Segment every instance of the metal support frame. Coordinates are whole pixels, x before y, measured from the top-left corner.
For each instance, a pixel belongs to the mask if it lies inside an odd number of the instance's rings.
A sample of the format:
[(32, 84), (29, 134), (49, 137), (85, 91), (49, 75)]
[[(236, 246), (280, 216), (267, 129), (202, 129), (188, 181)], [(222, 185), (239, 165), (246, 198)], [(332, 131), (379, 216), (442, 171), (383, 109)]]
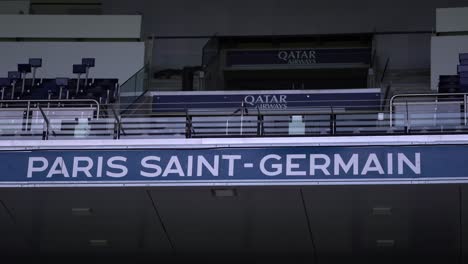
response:
[(11, 83), (12, 88), (11, 99), (12, 101), (14, 99), (15, 89), (16, 84), (16, 80), (13, 80), (12, 85)]
[(37, 69), (36, 67), (32, 67), (32, 87), (35, 87), (36, 71)]
[[(1, 101), (5, 100), (4, 99), (5, 89), (5, 87), (2, 87), (1, 94), (2, 92), (1, 97)], [(3, 102), (1, 102), (0, 105), (0, 107), (3, 107)]]
[(467, 97), (468, 95), (465, 94), (464, 97), (464, 124), (466, 127), (467, 123), (467, 116), (468, 118), (467, 114), (468, 110), (467, 101)]
[(80, 93), (79, 92), (79, 87), (81, 74), (77, 74), (77, 85), (75, 93), (76, 94)]
[(257, 104), (256, 108), (257, 110), (257, 136), (259, 136), (259, 137), (263, 136), (264, 129), (263, 124), (263, 114), (262, 116), (259, 108)]
[(335, 135), (336, 133), (336, 112), (335, 114), (334, 109), (332, 105), (330, 108), (331, 112), (330, 113), (330, 131), (331, 135)]
[(190, 116), (187, 108), (186, 110), (186, 122), (185, 126), (186, 134), (186, 138), (192, 138), (193, 131), (192, 120), (191, 114)]
[(43, 132), (43, 140), (48, 140), (49, 138), (50, 126), (50, 122), (45, 113), (40, 105), (41, 104), (37, 104), (37, 108), (38, 108), (45, 122), (46, 126)]
[(405, 106), (406, 106), (405, 110), (406, 108), (405, 123), (405, 130), (406, 134), (409, 134), (410, 132), (410, 127), (411, 125), (409, 119), (409, 113), (408, 102), (407, 100)]
[(118, 115), (114, 107), (111, 107), (112, 112), (115, 118), (114, 119), (114, 126), (115, 124), (114, 133), (115, 131), (114, 139), (120, 139), (121, 131), (125, 136), (126, 134), (124, 128), (123, 128), (120, 115)]
[(87, 65), (86, 67), (85, 80), (84, 87), (86, 88), (88, 84), (89, 71), (89, 67)]
[(21, 90), (21, 94), (23, 94), (25, 89), (26, 74), (28, 73), (24, 72), (20, 74), (22, 74), (22, 81)]
[(243, 101), (242, 100), (241, 107), (241, 118), (240, 123), (241, 121), (240, 126), (240, 135), (243, 135), (243, 122), (244, 116), (245, 106)]

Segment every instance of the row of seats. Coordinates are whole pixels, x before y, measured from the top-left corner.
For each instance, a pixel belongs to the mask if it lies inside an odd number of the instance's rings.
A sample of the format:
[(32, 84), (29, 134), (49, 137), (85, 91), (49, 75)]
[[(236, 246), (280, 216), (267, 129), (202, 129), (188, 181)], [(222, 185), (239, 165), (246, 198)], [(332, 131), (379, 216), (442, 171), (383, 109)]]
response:
[[(77, 99), (94, 99), (101, 103), (109, 104), (115, 102), (118, 94), (118, 79), (88, 79), (89, 69), (95, 66), (95, 58), (83, 58), (81, 64), (74, 64), (72, 68), (73, 74), (76, 74), (77, 78), (68, 78), (40, 79), (36, 78), (36, 69), (42, 67), (42, 58), (30, 58), (29, 63), (23, 64), (18, 64), (17, 71), (12, 71), (8, 72), (8, 78), (0, 78), (0, 96), (1, 100), (54, 100)], [(28, 74), (32, 72), (32, 78), (27, 78)], [(84, 79), (80, 76), (85, 74)], [(0, 104), (4, 106), (9, 104)]]
[(56, 99), (60, 100), (71, 99), (94, 99), (103, 104), (115, 103), (118, 92), (118, 79), (101, 79), (97, 78), (88, 80), (87, 85), (82, 79), (78, 85), (78, 79), (59, 78), (53, 79), (35, 79), (33, 84), (33, 79), (24, 79), (24, 87), (23, 84), (23, 80), (14, 80), (7, 78), (0, 78), (0, 96), (1, 100), (52, 100)]
[(457, 68), (457, 75), (443, 75), (439, 76), (439, 93), (468, 93), (468, 53), (460, 53), (459, 56), (459, 64)]

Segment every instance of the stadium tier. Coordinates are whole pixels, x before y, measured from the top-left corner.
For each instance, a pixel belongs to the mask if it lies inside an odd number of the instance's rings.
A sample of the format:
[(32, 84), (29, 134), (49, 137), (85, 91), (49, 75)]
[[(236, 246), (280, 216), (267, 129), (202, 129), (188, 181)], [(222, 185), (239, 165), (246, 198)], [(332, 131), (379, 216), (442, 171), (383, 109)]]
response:
[[(88, 77), (90, 69), (95, 66), (95, 58), (83, 58), (81, 64), (74, 64), (72, 68), (72, 73), (76, 74), (77, 78), (40, 78), (40, 76), (36, 76), (36, 70), (42, 66), (42, 59), (38, 58), (29, 59), (29, 64), (18, 64), (17, 71), (8, 71), (8, 78), (0, 78), (1, 100), (57, 100), (92, 99), (103, 104), (111, 104), (116, 102), (118, 91), (118, 79), (108, 79), (90, 78)], [(7, 108), (12, 102), (9, 104), (1, 104)], [(28, 76), (32, 71), (32, 77)], [(81, 77), (84, 73), (85, 77)]]
[[(0, 1), (0, 263), (128, 263), (135, 264), (152, 263), (361, 264), (468, 263), (468, 8), (448, 8), (433, 10), (435, 6), (460, 5), (467, 0), (395, 1), (250, 1), (179, 0), (175, 1), (127, 1), (91, 0), (81, 1)], [(116, 15), (138, 11), (139, 15)]]
[(459, 56), (459, 63), (460, 63), (457, 67), (457, 75), (443, 75), (439, 76), (439, 92), (444, 93), (464, 93), (468, 92), (468, 59), (467, 61), (468, 53), (460, 53)]

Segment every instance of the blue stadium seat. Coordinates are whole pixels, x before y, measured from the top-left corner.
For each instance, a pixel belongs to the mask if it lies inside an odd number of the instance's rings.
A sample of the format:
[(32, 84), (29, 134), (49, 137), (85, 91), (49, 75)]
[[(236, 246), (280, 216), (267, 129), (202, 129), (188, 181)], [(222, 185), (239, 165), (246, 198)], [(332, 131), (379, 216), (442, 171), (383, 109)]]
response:
[[(77, 78), (47, 78), (43, 79), (35, 77), (35, 70), (42, 66), (42, 58), (30, 58), (29, 63), (17, 64), (17, 71), (12, 71), (8, 72), (8, 78), (0, 78), (0, 92), (3, 100), (36, 100), (59, 99), (95, 99), (102, 103), (114, 102), (118, 84), (118, 79), (108, 79), (104, 78), (98, 79), (89, 79), (85, 85), (85, 80), (80, 77), (81, 74), (87, 74), (88, 69), (95, 66), (95, 58), (82, 58), (82, 64), (73, 64), (73, 73), (77, 74)], [(32, 78), (26, 78), (26, 74), (33, 72)]]
[(468, 73), (468, 65), (465, 65), (461, 64), (463, 65), (458, 65), (458, 66), (457, 70), (459, 74), (464, 73)]
[(468, 61), (468, 53), (460, 53), (459, 55), (459, 59), (461, 64), (465, 64), (461, 62), (464, 61)]

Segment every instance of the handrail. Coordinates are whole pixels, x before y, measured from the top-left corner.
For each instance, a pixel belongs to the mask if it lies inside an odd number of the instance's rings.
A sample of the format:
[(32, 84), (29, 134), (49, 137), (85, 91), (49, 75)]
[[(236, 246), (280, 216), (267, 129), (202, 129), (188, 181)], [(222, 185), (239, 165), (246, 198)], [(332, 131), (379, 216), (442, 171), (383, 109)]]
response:
[(121, 138), (120, 137), (120, 132), (121, 130), (124, 135), (126, 134), (126, 133), (122, 125), (121, 119), (119, 115), (117, 115), (117, 113), (114, 107), (111, 107), (112, 113), (114, 114), (115, 118), (116, 119), (114, 119), (117, 124), (118, 128), (117, 135), (117, 139)]
[(385, 64), (384, 69), (382, 73), (381, 79), (380, 82), (382, 83), (384, 81), (386, 73), (387, 72), (390, 61), (390, 57), (388, 57)]
[(146, 68), (146, 65), (141, 68), (135, 73), (120, 85), (119, 85), (120, 87), (130, 82), (131, 79), (133, 79), (133, 77)]
[(39, 103), (37, 106), (46, 124), (46, 130), (44, 136), (43, 134), (43, 139), (46, 140), (48, 140), (49, 136), (49, 131), (51, 130), (52, 133), (55, 137), (56, 135), (56, 134), (53, 129), (50, 128), (50, 122), (43, 110)]
[[(102, 106), (94, 100), (82, 100), (87, 108), (74, 105), (63, 107), (64, 100), (5, 100), (0, 102), (8, 102), (10, 108), (5, 110), (0, 117), (0, 138), (23, 136), (38, 136), (41, 132), (40, 124), (32, 123), (31, 113), (39, 114), (39, 119), (43, 123), (45, 141), (53, 134), (58, 135), (49, 139), (56, 139), (60, 137), (73, 137), (74, 123), (69, 120), (85, 115), (89, 118), (95, 115), (96, 107), (100, 106), (98, 114), (103, 120), (90, 119), (90, 138), (98, 136), (115, 139), (137, 137), (165, 137), (180, 136), (188, 138), (195, 137), (214, 137), (251, 136), (255, 137), (272, 136), (293, 136), (288, 129), (291, 125), (291, 115), (303, 115), (301, 123), (306, 129), (301, 135), (307, 136), (322, 135), (334, 136), (354, 134), (369, 135), (393, 133), (411, 134), (416, 133), (445, 133), (461, 133), (468, 134), (468, 93), (448, 93), (444, 94), (404, 94), (392, 96), (389, 109), (367, 108), (358, 105), (348, 108), (333, 105), (310, 107), (290, 107), (285, 110), (273, 110), (263, 109), (257, 105), (238, 104), (236, 108), (214, 109), (197, 109), (175, 113), (157, 113), (150, 110), (139, 115), (122, 115), (112, 105)], [(438, 111), (435, 115), (432, 111), (412, 109), (413, 104), (433, 104), (434, 99), (429, 100), (424, 98), (443, 98), (452, 96), (448, 101), (438, 100)], [(396, 100), (403, 97), (425, 97), (421, 100)], [(395, 108), (403, 106), (406, 102), (406, 115), (402, 112), (396, 112)], [(450, 107), (445, 110), (445, 104), (456, 104), (456, 108)], [(56, 112), (53, 116), (48, 110)], [(46, 109), (48, 103), (52, 108)]]
[(393, 107), (395, 99), (399, 98), (400, 97), (436, 97), (436, 98), (440, 96), (455, 96), (460, 95), (464, 96), (464, 123), (466, 124), (468, 123), (467, 116), (467, 108), (466, 104), (468, 93), (434, 93), (430, 94), (398, 94), (393, 96), (390, 100), (390, 127), (394, 126), (393, 125)]
[(127, 104), (125, 109), (121, 110), (122, 102), (121, 104), (122, 98), (122, 94), (126, 92), (125, 90), (129, 85), (131, 89), (132, 87), (132, 83), (130, 82), (134, 82), (133, 85), (133, 91), (130, 91), (135, 93), (137, 93), (136, 89), (138, 85), (137, 86), (138, 76), (141, 74), (146, 72), (149, 67), (147, 64), (146, 64), (120, 85), (119, 86), (118, 103), (119, 101), (119, 112), (123, 112), (127, 110), (148, 91), (149, 83), (149, 78), (145, 78), (145, 76), (143, 75), (141, 91), (137, 92), (141, 92), (140, 94), (129, 103)]
[(384, 97), (382, 98), (381, 107), (381, 111), (383, 111), (385, 107), (385, 102), (386, 102), (392, 86), (391, 84), (388, 84), (385, 89)]
[[(236, 113), (237, 118), (230, 123), (226, 134), (222, 119), (215, 112), (211, 115), (192, 113), (179, 114), (172, 119), (168, 116), (154, 116), (121, 118), (115, 109), (107, 108), (113, 113), (107, 118), (92, 121), (89, 137), (101, 136), (119, 139), (123, 136), (128, 137), (150, 137), (154, 136), (161, 137), (184, 136), (185, 138), (198, 137), (227, 137), (238, 136), (242, 137), (285, 136), (296, 136), (297, 134), (289, 134), (288, 129), (291, 124), (291, 119), (285, 118), (295, 114), (289, 113), (251, 113), (247, 123), (241, 112)], [(327, 112), (312, 112), (306, 113), (299, 110), (296, 114), (304, 116), (302, 123), (306, 129), (300, 136), (376, 135), (374, 134), (385, 135), (389, 133), (409, 134), (416, 133), (426, 133), (417, 130), (423, 128), (436, 133), (447, 131), (451, 133), (461, 133), (468, 134), (468, 127), (458, 122), (461, 112), (450, 112), (445, 115), (437, 115), (438, 120), (443, 121), (441, 125), (432, 123), (433, 118), (424, 114), (417, 116), (410, 116), (408, 106), (405, 118), (406, 122), (394, 127), (389, 126), (390, 119), (388, 113), (381, 118), (378, 111), (358, 111), (338, 112), (330, 106)], [(3, 120), (0, 119), (0, 136), (6, 135), (35, 136), (20, 128), (10, 128), (9, 116), (5, 116)], [(75, 136), (70, 132), (77, 128), (63, 123), (57, 135), (62, 137)], [(49, 132), (55, 135), (57, 131), (50, 130), (52, 124), (44, 109), (39, 105), (41, 113), (44, 117), (45, 132)], [(24, 118), (18, 117), (16, 124), (24, 123)], [(45, 140), (49, 139), (48, 134), (43, 135)], [(229, 118), (231, 114), (225, 114), (224, 117)], [(66, 117), (60, 117), (64, 120), (70, 120)], [(198, 133), (191, 133), (194, 128)], [(70, 117), (77, 116), (71, 112)]]
[[(144, 92), (135, 99), (133, 103), (128, 104), (125, 108), (126, 109), (120, 110), (120, 115), (125, 114), (125, 112), (129, 110), (132, 105), (134, 105), (134, 103), (138, 101), (142, 98), (147, 94), (148, 90), (145, 90)], [(133, 110), (135, 110), (134, 108)]]
[(90, 103), (90, 102), (95, 104), (96, 106), (96, 111), (99, 113), (101, 109), (100, 104), (97, 100), (93, 99), (49, 99), (51, 100), (45, 99), (40, 99), (36, 100), (0, 100), (0, 103), (13, 103), (18, 104), (25, 103), (25, 105), (30, 105), (30, 104), (35, 102), (40, 103), (54, 103), (54, 102), (63, 104), (61, 103), (67, 102), (74, 103), (74, 104), (82, 102), (84, 103), (86, 102)]

